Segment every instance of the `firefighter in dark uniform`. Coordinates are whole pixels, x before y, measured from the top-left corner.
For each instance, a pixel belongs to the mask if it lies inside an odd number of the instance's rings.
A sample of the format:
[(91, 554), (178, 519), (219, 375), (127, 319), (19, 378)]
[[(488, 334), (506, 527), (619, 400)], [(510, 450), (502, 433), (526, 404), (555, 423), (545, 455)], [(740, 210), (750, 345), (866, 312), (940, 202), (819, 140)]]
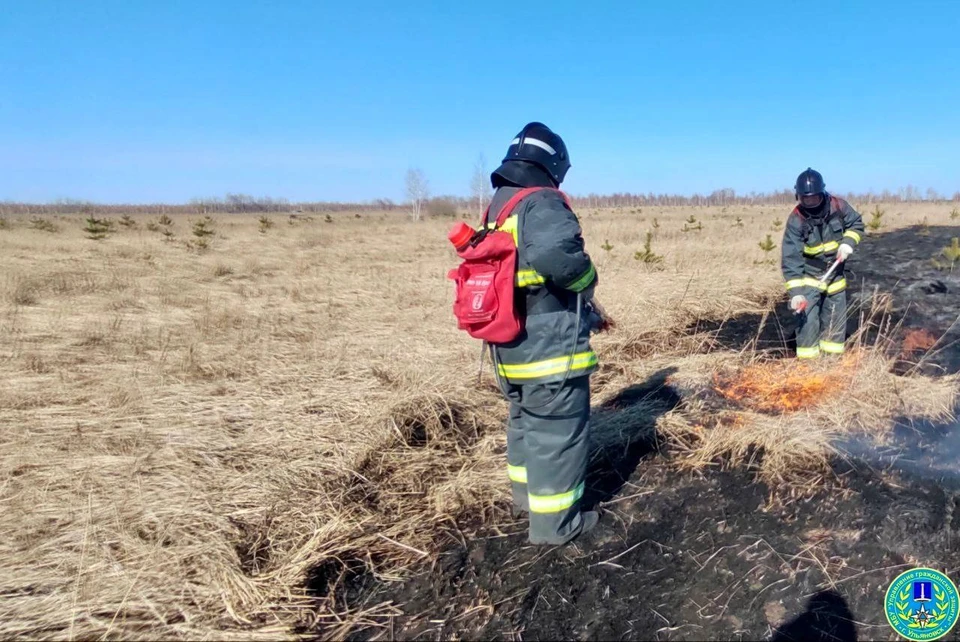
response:
[[(801, 359), (815, 359), (821, 354), (842, 355), (845, 349), (847, 312), (846, 281), (843, 265), (863, 238), (864, 226), (860, 215), (844, 200), (826, 192), (823, 177), (819, 172), (809, 168), (798, 176), (795, 186), (795, 194), (798, 204), (788, 218), (782, 245), (782, 271), (790, 301), (790, 308), (798, 314), (799, 325), (797, 331), (797, 357)], [(820, 279), (838, 258), (841, 262), (830, 278), (821, 284)]]
[(563, 544), (595, 527), (599, 513), (581, 509), (587, 463), (590, 408), (589, 376), (597, 367), (597, 357), (590, 345), (590, 333), (606, 325), (591, 301), (598, 273), (585, 250), (578, 219), (558, 189), (571, 164), (563, 139), (539, 122), (527, 124), (511, 143), (501, 165), (490, 176), (495, 191), (489, 212), (497, 212), (520, 188), (548, 187), (523, 198), (501, 229), (512, 232), (518, 249), (516, 286), (518, 309), (525, 319), (524, 330), (514, 342), (492, 346), (498, 377), (510, 404), (507, 463), (515, 510), (529, 512), (529, 541), (538, 544)]

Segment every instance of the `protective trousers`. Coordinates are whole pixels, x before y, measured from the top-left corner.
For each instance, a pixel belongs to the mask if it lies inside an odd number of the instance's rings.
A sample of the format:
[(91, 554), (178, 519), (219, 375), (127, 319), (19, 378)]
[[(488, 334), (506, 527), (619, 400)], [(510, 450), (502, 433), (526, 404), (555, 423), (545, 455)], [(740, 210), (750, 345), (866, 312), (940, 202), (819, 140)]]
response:
[(810, 305), (805, 315), (801, 315), (797, 332), (797, 357), (803, 359), (811, 359), (819, 357), (821, 353), (836, 355), (844, 354), (845, 348), (847, 311), (846, 290), (833, 294), (815, 294), (808, 298)]
[(588, 442), (590, 407), (589, 376), (580, 376), (563, 383), (507, 385), (506, 390), (510, 405), (507, 461), (513, 492), (513, 503), (520, 509), (529, 511), (529, 541), (536, 544), (563, 544), (578, 534), (582, 526), (581, 507), (589, 450)]

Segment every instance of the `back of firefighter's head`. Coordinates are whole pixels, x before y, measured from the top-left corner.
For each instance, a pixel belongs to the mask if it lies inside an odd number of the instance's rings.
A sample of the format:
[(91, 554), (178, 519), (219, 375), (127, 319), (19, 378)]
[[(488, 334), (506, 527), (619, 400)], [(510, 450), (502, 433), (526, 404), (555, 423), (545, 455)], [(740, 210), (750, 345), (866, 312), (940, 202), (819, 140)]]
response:
[(512, 140), (500, 167), (493, 173), (492, 178), (495, 186), (504, 179), (508, 182), (516, 182), (513, 176), (517, 172), (513, 170), (526, 164), (530, 164), (543, 171), (556, 186), (560, 185), (571, 166), (566, 146), (561, 137), (541, 122), (529, 122)]
[(795, 196), (802, 208), (808, 210), (818, 210), (823, 203), (825, 198), (825, 184), (822, 175), (818, 172), (809, 167), (797, 177), (795, 188)]

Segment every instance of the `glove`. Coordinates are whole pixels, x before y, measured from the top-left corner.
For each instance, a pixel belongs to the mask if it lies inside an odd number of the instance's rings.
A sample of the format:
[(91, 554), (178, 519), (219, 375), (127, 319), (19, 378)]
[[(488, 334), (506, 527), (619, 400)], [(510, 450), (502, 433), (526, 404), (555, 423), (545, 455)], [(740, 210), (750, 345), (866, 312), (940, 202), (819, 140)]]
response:
[(591, 333), (602, 331), (603, 323), (603, 319), (592, 306), (588, 306), (588, 311), (587, 318)]
[(849, 245), (845, 243), (839, 246), (838, 253), (838, 257), (842, 262), (848, 259), (855, 249)]
[(791, 310), (796, 312), (801, 310), (805, 307), (806, 303), (806, 298), (801, 295), (796, 295), (791, 298), (789, 306)]
[(600, 304), (593, 299), (588, 306), (588, 314), (592, 329), (597, 332), (604, 332), (614, 328), (616, 324), (610, 319), (606, 312)]

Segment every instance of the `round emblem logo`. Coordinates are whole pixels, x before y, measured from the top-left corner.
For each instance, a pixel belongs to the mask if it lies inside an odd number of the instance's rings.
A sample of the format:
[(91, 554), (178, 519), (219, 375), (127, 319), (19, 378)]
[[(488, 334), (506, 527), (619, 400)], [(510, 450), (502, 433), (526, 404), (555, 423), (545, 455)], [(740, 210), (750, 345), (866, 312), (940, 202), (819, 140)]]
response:
[(885, 601), (885, 611), (888, 621), (894, 630), (905, 639), (916, 641), (928, 641), (940, 639), (950, 631), (960, 617), (960, 596), (954, 583), (944, 574), (932, 569), (924, 568), (916, 568), (901, 574), (892, 582), (887, 591)]

